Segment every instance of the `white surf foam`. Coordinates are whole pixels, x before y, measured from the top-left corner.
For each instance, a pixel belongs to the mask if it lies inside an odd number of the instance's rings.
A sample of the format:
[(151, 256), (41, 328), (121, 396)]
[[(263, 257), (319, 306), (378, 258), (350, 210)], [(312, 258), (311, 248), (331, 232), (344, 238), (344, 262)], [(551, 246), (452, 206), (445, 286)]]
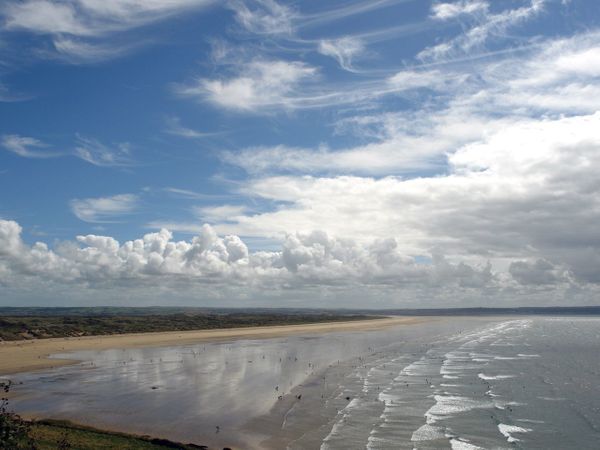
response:
[(445, 438), (445, 435), (442, 428), (429, 424), (425, 424), (413, 432), (411, 439), (411, 441), (423, 441), (440, 439)]
[(458, 439), (451, 439), (450, 442), (452, 450), (483, 450), (483, 448)]
[(486, 375), (482, 373), (478, 373), (478, 377), (483, 380), (500, 380), (514, 378), (514, 375)]
[(506, 437), (507, 441), (511, 443), (514, 442), (519, 442), (520, 440), (512, 436), (513, 433), (526, 433), (532, 431), (531, 429), (521, 427), (513, 425), (502, 424), (498, 424), (498, 428), (501, 434)]

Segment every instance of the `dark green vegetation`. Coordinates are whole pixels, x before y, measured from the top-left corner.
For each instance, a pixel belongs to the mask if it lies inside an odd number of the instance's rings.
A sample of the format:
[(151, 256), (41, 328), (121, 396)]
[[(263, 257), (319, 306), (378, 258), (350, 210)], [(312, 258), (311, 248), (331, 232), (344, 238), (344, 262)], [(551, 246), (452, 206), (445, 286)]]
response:
[(34, 448), (32, 439), (29, 436), (30, 428), (30, 424), (22, 419), (20, 416), (10, 411), (8, 407), (9, 401), (6, 396), (10, 390), (11, 384), (10, 380), (5, 382), (0, 382), (0, 392), (2, 392), (2, 398), (0, 398), (0, 449), (25, 449)]
[(20, 315), (0, 316), (0, 340), (17, 340), (60, 337), (70, 337), (132, 333), (218, 329), (240, 327), (286, 325), (357, 320), (372, 318), (372, 316), (360, 315), (289, 313), (251, 313), (235, 312), (217, 314), (193, 311), (185, 313), (159, 314), (141, 314), (119, 315), (109, 313), (84, 315)]

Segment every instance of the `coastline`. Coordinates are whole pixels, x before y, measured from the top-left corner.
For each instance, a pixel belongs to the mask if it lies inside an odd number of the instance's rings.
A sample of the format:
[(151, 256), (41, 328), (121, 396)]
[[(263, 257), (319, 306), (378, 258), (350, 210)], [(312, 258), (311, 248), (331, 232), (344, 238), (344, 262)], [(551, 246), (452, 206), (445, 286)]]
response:
[(104, 350), (118, 348), (149, 347), (161, 347), (175, 345), (183, 345), (201, 342), (222, 341), (244, 339), (265, 339), (305, 333), (324, 333), (338, 331), (353, 331), (372, 330), (397, 325), (408, 325), (430, 320), (431, 318), (398, 316), (355, 321), (306, 324), (234, 328), (223, 329), (141, 333), (95, 336), (41, 339), (25, 341), (10, 341), (0, 342), (0, 375), (6, 375), (40, 370), (80, 363), (74, 359), (54, 359), (49, 357), (54, 354), (86, 350)]

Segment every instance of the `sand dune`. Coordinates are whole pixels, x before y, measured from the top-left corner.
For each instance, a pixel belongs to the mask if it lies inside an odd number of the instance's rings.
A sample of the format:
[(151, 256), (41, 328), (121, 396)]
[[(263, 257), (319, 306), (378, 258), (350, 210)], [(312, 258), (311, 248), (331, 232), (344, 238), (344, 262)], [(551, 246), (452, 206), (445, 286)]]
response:
[(294, 334), (367, 330), (396, 325), (417, 323), (429, 319), (410, 317), (391, 317), (382, 319), (327, 323), (260, 327), (253, 327), (207, 330), (144, 333), (81, 337), (77, 338), (58, 338), (23, 341), (0, 342), (0, 375), (37, 370), (75, 363), (79, 361), (68, 359), (52, 359), (48, 357), (53, 354), (84, 350), (101, 350), (115, 348), (148, 347), (166, 346), (215, 341), (243, 339), (256, 339), (278, 337)]

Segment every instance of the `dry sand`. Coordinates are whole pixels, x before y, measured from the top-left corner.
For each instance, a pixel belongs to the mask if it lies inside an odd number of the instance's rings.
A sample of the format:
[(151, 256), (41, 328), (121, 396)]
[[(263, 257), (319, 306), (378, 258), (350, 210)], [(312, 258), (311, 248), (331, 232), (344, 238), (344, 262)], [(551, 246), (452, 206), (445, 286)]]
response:
[(396, 325), (417, 323), (428, 319), (412, 317), (390, 317), (382, 319), (295, 325), (253, 327), (207, 330), (125, 334), (102, 336), (92, 336), (76, 338), (58, 338), (21, 341), (0, 342), (0, 375), (31, 371), (77, 363), (78, 361), (70, 359), (49, 359), (50, 355), (74, 351), (140, 347), (156, 347), (226, 340), (271, 338), (295, 334), (369, 330)]

